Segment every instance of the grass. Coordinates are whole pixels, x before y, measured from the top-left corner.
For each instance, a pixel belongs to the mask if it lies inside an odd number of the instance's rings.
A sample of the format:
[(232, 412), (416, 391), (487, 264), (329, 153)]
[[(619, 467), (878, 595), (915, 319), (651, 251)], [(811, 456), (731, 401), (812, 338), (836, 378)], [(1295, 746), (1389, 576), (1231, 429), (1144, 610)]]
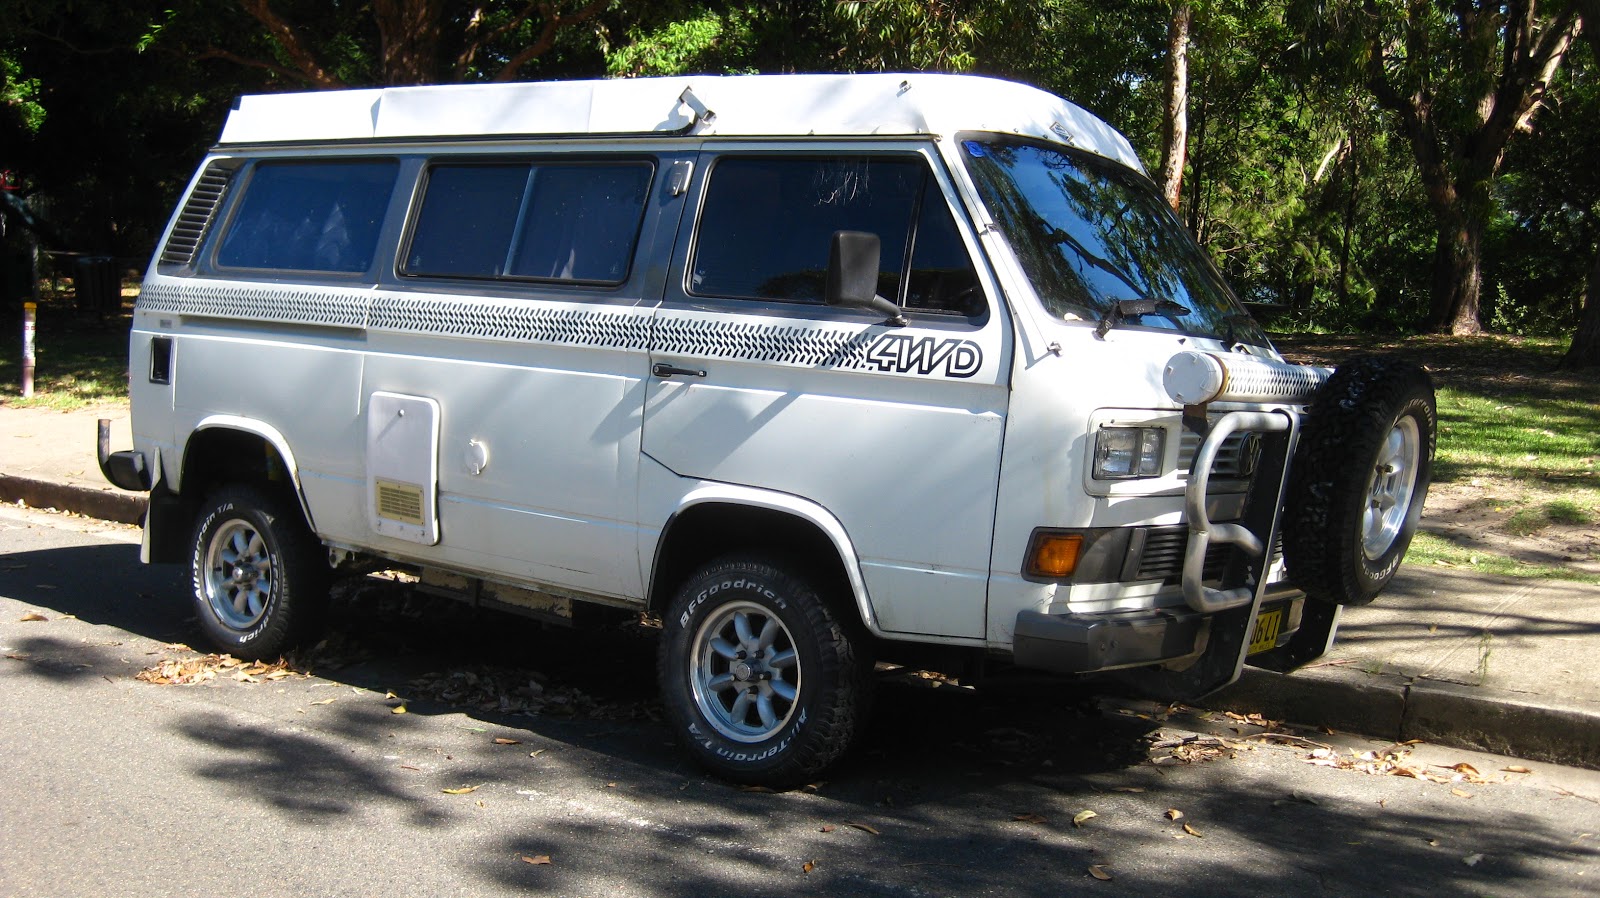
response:
[(0, 314), (8, 338), (0, 343), (0, 405), (15, 407), (38, 407), (66, 410), (126, 400), (128, 387), (127, 362), (130, 302), (138, 290), (124, 286), (123, 309), (119, 314), (106, 316), (104, 321), (78, 315), (70, 288), (57, 290), (47, 281), (42, 285), (35, 339), (34, 395), (27, 399), (21, 397), (22, 357), (22, 314), (20, 308)]
[[(1287, 355), (1297, 360), (1329, 365), (1358, 352), (1373, 351), (1405, 357), (1427, 367), (1435, 378), (1439, 430), (1434, 472), (1435, 490), (1467, 490), (1480, 497), (1473, 506), (1491, 536), (1530, 537), (1557, 528), (1586, 528), (1600, 523), (1600, 371), (1560, 372), (1553, 370), (1565, 349), (1562, 340), (1494, 337), (1466, 338), (1427, 336), (1385, 341), (1363, 338), (1298, 336), (1281, 340)], [(1461, 545), (1428, 533), (1417, 534), (1406, 563), (1437, 564), (1511, 576), (1600, 582), (1600, 576), (1557, 564), (1527, 564), (1502, 553)]]

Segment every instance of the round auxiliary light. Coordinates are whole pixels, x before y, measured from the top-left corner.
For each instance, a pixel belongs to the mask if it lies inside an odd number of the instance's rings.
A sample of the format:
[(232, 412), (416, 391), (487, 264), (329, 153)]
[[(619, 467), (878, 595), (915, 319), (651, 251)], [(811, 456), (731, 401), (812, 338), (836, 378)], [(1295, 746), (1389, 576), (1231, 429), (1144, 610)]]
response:
[(1227, 371), (1217, 358), (1209, 354), (1191, 350), (1185, 350), (1174, 355), (1167, 363), (1163, 371), (1163, 384), (1171, 399), (1185, 405), (1197, 405), (1206, 403), (1216, 398), (1222, 391), (1227, 381)]

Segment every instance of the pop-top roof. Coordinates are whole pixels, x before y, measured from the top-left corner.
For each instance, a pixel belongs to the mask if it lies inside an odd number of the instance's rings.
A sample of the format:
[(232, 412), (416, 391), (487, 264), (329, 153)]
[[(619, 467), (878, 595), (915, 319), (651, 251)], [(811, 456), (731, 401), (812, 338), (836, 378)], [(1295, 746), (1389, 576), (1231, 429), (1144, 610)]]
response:
[(223, 145), (323, 141), (501, 136), (676, 134), (700, 136), (855, 136), (948, 135), (965, 130), (1022, 134), (1077, 146), (1143, 170), (1130, 144), (1121, 134), (1084, 109), (1036, 88), (1003, 80), (972, 76), (924, 74), (689, 76), (619, 80), (427, 86), (244, 96), (238, 99), (219, 138)]

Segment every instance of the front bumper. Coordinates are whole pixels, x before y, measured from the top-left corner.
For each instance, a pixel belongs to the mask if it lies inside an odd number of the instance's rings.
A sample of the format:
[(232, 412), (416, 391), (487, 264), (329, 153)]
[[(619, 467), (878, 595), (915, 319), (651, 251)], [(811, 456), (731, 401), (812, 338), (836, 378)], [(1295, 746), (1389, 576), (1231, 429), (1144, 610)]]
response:
[(1181, 609), (1090, 614), (1048, 614), (1036, 611), (1018, 612), (1013, 637), (1013, 660), (1018, 666), (1057, 673), (1074, 674), (1166, 663), (1198, 655), (1206, 650), (1213, 616)]

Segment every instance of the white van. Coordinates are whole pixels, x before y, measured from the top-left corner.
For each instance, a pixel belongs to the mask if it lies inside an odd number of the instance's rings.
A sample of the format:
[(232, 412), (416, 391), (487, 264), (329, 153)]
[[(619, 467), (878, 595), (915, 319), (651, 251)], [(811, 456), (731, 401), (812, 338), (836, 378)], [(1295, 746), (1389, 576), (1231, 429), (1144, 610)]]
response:
[(145, 277), (131, 332), (133, 450), (101, 456), (119, 487), (150, 490), (143, 559), (192, 565), (196, 613), (216, 646), (243, 657), (274, 656), (314, 632), (332, 574), (406, 569), (426, 588), (486, 606), (569, 620), (582, 607), (644, 612), (663, 622), (658, 676), (671, 723), (694, 759), (729, 779), (782, 784), (811, 778), (850, 744), (878, 659), (935, 667), (970, 678), (1004, 665), (1075, 675), (1114, 671), (1122, 687), (1179, 699), (1229, 684), (1246, 662), (1285, 670), (1327, 650), (1342, 604), (1371, 601), (1400, 563), (1424, 501), (1436, 436), (1432, 386), (1423, 371), (1367, 357), (1332, 372), (1285, 363), (1163, 202), (1124, 137), (1076, 105), (1015, 82), (945, 75), (796, 75), (402, 88), (241, 97), (182, 200)]

